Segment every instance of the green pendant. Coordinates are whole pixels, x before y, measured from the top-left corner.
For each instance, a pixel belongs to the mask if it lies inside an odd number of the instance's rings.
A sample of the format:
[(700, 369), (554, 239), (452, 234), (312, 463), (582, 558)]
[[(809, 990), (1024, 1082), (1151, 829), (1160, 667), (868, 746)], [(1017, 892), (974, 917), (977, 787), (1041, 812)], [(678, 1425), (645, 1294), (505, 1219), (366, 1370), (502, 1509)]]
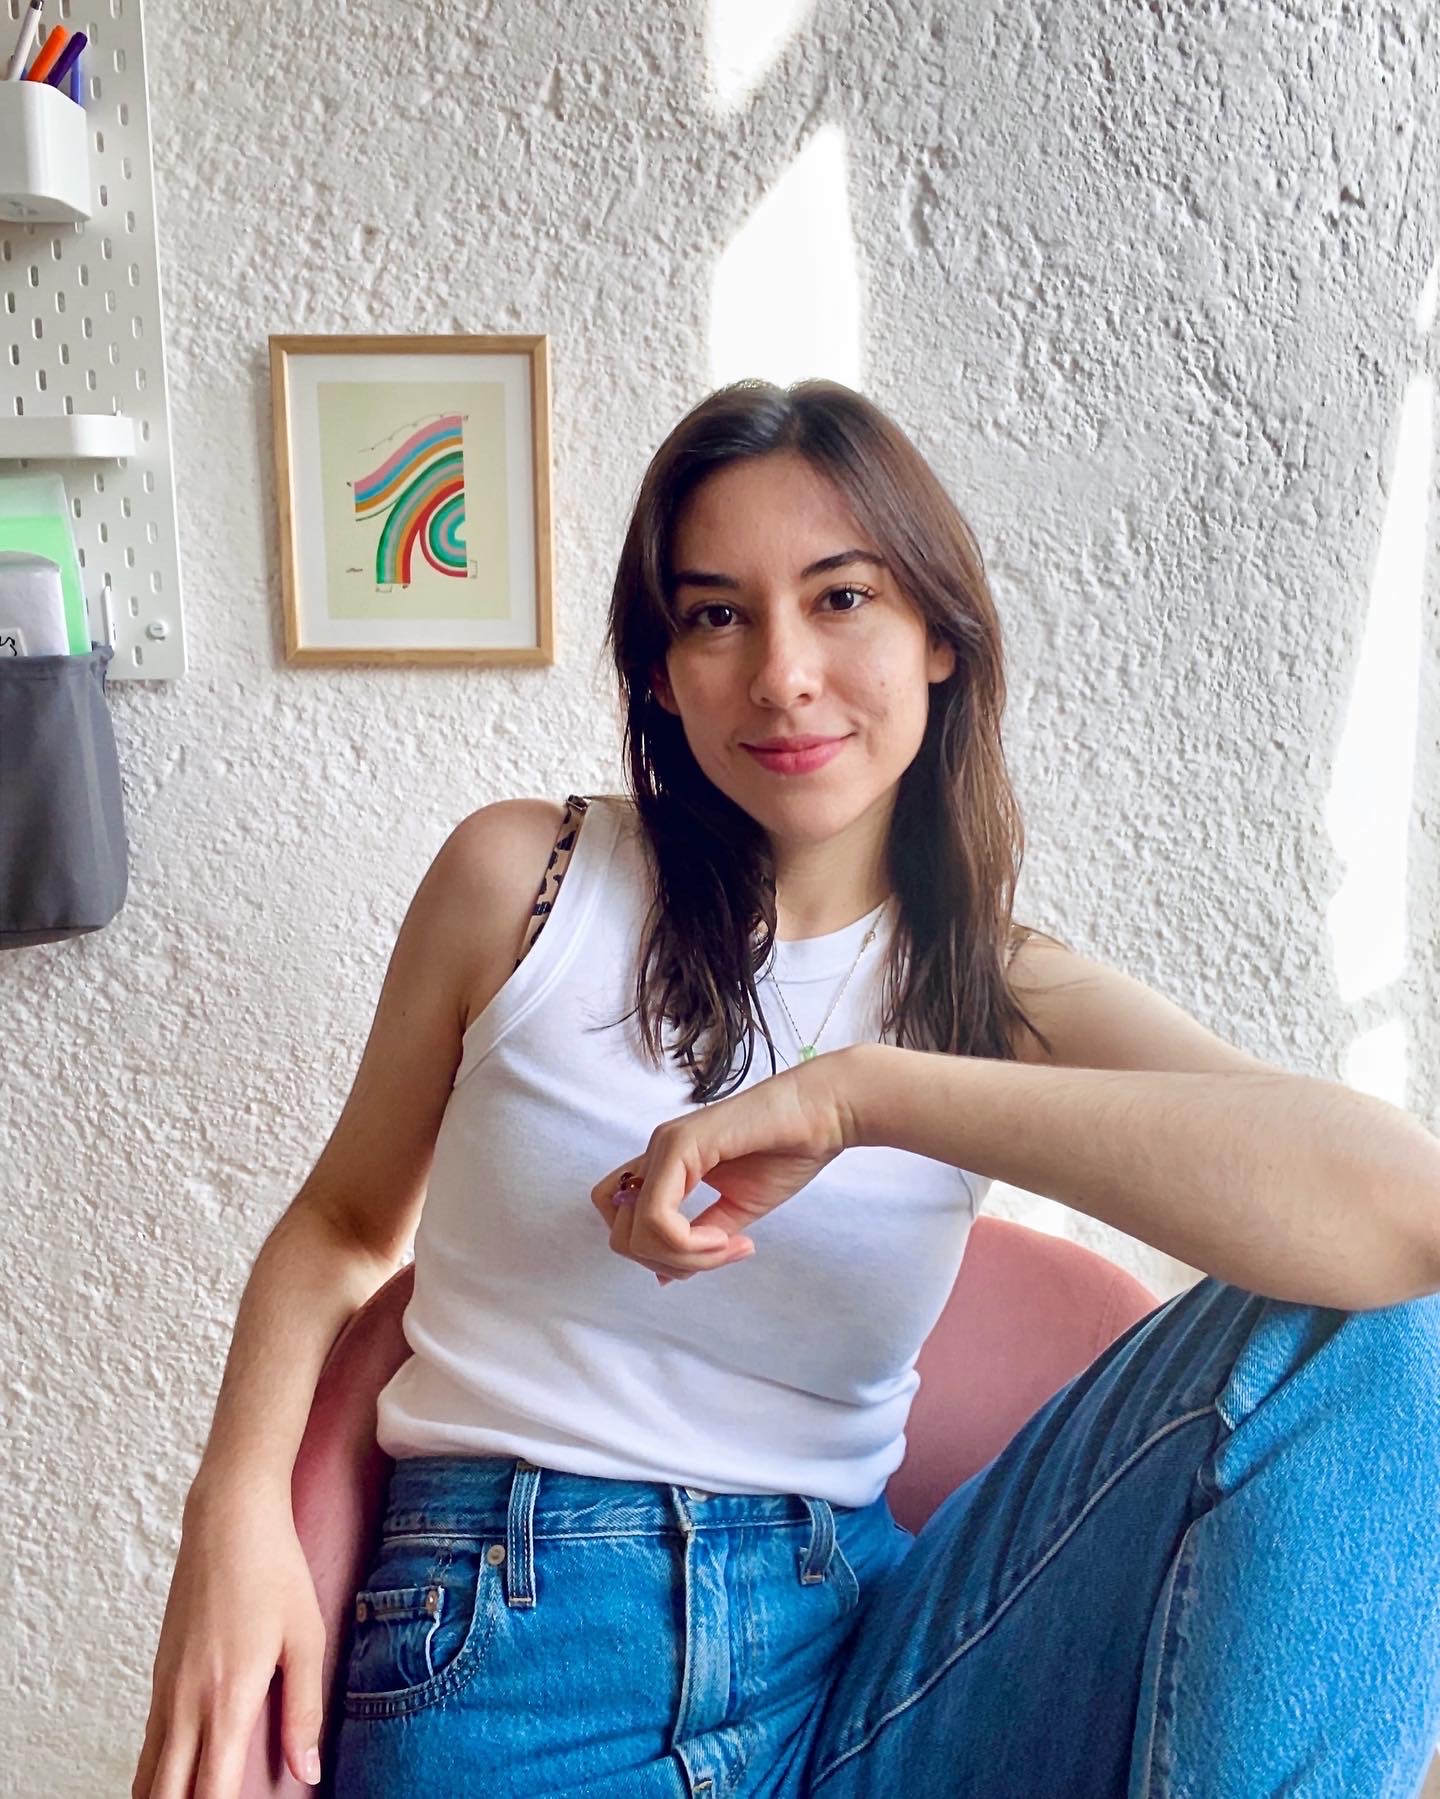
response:
[(811, 1059), (815, 1056), (816, 1052), (814, 1045), (802, 1045), (800, 1050), (801, 1058), (806, 1060)]

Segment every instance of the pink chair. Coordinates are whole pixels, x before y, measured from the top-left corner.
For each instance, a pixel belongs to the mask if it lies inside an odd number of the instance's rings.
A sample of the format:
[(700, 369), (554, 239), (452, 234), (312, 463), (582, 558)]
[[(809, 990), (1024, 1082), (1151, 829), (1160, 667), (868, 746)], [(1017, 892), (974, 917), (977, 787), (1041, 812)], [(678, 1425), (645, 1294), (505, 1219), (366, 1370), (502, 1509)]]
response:
[[(982, 1216), (976, 1223), (950, 1299), (917, 1362), (922, 1379), (907, 1424), (907, 1456), (886, 1487), (892, 1513), (909, 1529), (917, 1532), (947, 1493), (985, 1465), (1047, 1399), (1159, 1301), (1140, 1282), (1089, 1249), (1008, 1221)], [(374, 1441), (375, 1402), (380, 1389), (410, 1352), (401, 1327), (414, 1282), (409, 1264), (392, 1277), (345, 1326), (325, 1361), (292, 1478), (293, 1509), (327, 1629), (324, 1674), (331, 1718), (337, 1716), (348, 1655), (351, 1603), (377, 1540), (391, 1462)], [(330, 1728), (321, 1737), (326, 1779), (319, 1790), (306, 1787), (287, 1772), (280, 1747), (279, 1673), (251, 1741), (240, 1799), (329, 1792)]]

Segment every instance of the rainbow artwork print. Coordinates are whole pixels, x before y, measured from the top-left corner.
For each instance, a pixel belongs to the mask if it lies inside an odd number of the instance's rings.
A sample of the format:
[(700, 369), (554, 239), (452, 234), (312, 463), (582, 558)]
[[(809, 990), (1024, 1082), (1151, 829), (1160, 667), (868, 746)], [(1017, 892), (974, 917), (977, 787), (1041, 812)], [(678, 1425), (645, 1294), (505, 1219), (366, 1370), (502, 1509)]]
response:
[(416, 550), (439, 576), (463, 578), (469, 573), (465, 537), (466, 514), (462, 415), (447, 412), (409, 432), (388, 456), (354, 483), (353, 496), (356, 521), (384, 520), (374, 546), (374, 579), (377, 587), (410, 586)]
[(426, 635), (447, 622), (510, 621), (516, 601), (511, 585), (510, 507), (504, 389), (495, 381), (369, 383), (327, 380), (315, 383), (320, 460), (317, 472), (326, 551), (326, 615), (331, 622), (372, 623), (383, 632)]

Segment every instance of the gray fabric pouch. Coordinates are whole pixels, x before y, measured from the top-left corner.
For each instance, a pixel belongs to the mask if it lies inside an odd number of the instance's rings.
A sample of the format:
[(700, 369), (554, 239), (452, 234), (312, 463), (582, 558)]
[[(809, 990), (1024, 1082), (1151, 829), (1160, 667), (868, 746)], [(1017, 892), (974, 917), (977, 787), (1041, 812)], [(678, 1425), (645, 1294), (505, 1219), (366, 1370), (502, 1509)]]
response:
[(125, 901), (128, 884), (128, 854), (117, 749), (105, 689), (105, 670), (115, 651), (95, 643), (88, 654), (0, 658), (0, 950), (49, 943), (94, 931), (111, 922)]

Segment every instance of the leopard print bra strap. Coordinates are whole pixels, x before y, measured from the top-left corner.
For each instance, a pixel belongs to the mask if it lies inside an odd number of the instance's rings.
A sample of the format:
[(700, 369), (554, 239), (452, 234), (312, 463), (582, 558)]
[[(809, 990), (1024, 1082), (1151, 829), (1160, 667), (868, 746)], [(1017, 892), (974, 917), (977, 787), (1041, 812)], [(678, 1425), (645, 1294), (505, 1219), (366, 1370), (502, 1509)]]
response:
[(564, 816), (545, 870), (521, 948), (514, 965), (517, 969), (534, 944), (554, 904), (571, 856), (583, 816), (589, 805), (588, 797), (571, 794), (566, 797)]

